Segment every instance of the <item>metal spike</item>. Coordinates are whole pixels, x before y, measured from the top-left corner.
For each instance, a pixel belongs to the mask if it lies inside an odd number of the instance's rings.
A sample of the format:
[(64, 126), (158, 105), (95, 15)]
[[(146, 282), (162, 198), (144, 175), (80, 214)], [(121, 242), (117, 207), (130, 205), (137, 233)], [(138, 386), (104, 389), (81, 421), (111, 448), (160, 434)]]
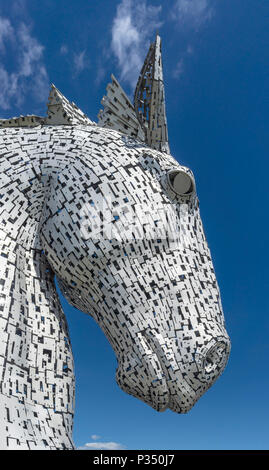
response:
[(168, 138), (167, 121), (165, 107), (165, 97), (162, 66), (161, 39), (157, 32), (155, 43), (151, 44), (146, 58), (142, 68), (140, 74), (134, 95), (134, 106), (139, 122), (145, 133), (147, 143), (150, 147), (163, 152), (170, 153)]
[(52, 84), (48, 100), (47, 109), (48, 107), (47, 113), (46, 124), (55, 125), (67, 124), (72, 125), (79, 124), (92, 125), (96, 125), (74, 104), (76, 103), (71, 102)]

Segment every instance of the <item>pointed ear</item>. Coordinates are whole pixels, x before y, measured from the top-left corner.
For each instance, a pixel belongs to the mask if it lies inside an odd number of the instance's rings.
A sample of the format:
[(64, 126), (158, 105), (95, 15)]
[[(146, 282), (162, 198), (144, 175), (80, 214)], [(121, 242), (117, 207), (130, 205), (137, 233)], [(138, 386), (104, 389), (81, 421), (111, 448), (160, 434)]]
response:
[(143, 141), (145, 140), (145, 136), (138, 121), (134, 108), (128, 97), (112, 73), (111, 78), (112, 82), (107, 85), (107, 94), (102, 99), (101, 103), (104, 107), (99, 111), (98, 118), (98, 124), (100, 127), (104, 127), (116, 130), (124, 134)]
[(67, 125), (65, 124), (74, 125), (78, 124), (93, 125), (97, 125), (92, 121), (72, 102), (68, 101), (62, 93), (52, 83), (51, 88), (49, 95), (47, 107), (48, 107), (46, 121), (45, 123), (49, 125)]
[(140, 124), (145, 133), (146, 138), (146, 142), (150, 147), (163, 152), (170, 153), (168, 140), (167, 119), (166, 120), (165, 99), (162, 65), (161, 38), (157, 33), (155, 43), (151, 44), (140, 74), (134, 95), (134, 106), (137, 117)]

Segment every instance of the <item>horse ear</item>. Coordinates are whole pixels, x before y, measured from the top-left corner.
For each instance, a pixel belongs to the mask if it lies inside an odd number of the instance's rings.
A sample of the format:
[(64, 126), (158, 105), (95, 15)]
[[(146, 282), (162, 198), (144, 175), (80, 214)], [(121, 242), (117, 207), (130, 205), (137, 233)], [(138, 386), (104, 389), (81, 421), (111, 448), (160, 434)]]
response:
[(157, 34), (155, 42), (151, 44), (145, 61), (141, 70), (134, 95), (134, 106), (138, 120), (145, 134), (145, 141), (150, 147), (163, 152), (170, 153), (168, 139), (168, 134), (165, 104), (165, 97), (163, 77), (162, 64), (161, 37)]
[(47, 113), (47, 117), (45, 119), (45, 123), (51, 125), (67, 125), (65, 124), (74, 125), (78, 124), (93, 125), (97, 125), (92, 121), (72, 102), (68, 101), (66, 97), (52, 84), (51, 89), (49, 95), (47, 107), (48, 107)]
[(151, 44), (147, 55), (139, 76), (134, 95), (134, 104), (132, 104), (124, 91), (114, 76), (111, 75), (112, 82), (107, 85), (107, 95), (103, 97), (101, 103), (104, 109), (99, 111), (98, 118), (98, 125), (116, 130), (123, 134), (131, 136), (145, 142), (149, 147), (163, 152), (170, 153), (168, 139), (167, 121), (165, 107), (165, 98), (162, 67), (161, 38), (157, 33), (155, 42)]
[(134, 107), (113, 74), (111, 76), (111, 83), (108, 84), (106, 89), (107, 93), (102, 99), (101, 103), (104, 107), (99, 111), (98, 118), (98, 124), (100, 127), (104, 127), (116, 130), (124, 134), (145, 142), (145, 136), (136, 115)]

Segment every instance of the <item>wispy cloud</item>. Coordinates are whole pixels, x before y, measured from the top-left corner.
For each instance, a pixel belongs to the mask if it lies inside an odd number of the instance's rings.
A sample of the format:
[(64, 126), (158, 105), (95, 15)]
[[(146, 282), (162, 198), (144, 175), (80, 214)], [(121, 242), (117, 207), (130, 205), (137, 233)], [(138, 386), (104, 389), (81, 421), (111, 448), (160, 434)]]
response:
[(145, 0), (122, 0), (117, 8), (116, 15), (113, 21), (112, 30), (112, 38), (111, 47), (113, 52), (117, 59), (120, 71), (120, 79), (125, 81), (134, 89), (139, 72), (143, 63), (149, 42), (155, 32), (162, 24), (159, 19), (162, 6), (149, 6)]
[(84, 447), (89, 450), (123, 450), (127, 448), (121, 445), (121, 444), (114, 442), (89, 442), (91, 443), (86, 443)]
[(27, 26), (23, 22), (18, 30), (18, 43), (20, 46), (20, 52), (19, 61), (20, 67), (19, 72), (20, 76), (24, 77), (28, 77), (32, 75), (36, 70), (36, 65), (38, 70), (41, 65), (40, 62), (42, 58), (44, 47), (33, 37), (31, 35)]
[(183, 74), (184, 70), (184, 62), (182, 58), (177, 62), (175, 69), (173, 71), (173, 76), (174, 78), (178, 78)]
[(173, 12), (174, 18), (178, 20), (181, 23), (196, 28), (206, 21), (212, 18), (214, 11), (211, 0), (176, 0), (175, 5)]
[(14, 34), (14, 30), (9, 20), (5, 18), (0, 17), (0, 49), (3, 50), (5, 41), (8, 40), (12, 39), (12, 38)]
[(193, 55), (194, 51), (193, 47), (189, 44), (186, 49), (182, 54), (180, 59), (178, 60), (174, 69), (172, 72), (172, 77), (176, 79), (178, 79), (184, 74), (185, 68), (185, 61), (189, 56)]
[(111, 441), (107, 442), (96, 442), (101, 437), (97, 435), (92, 435), (91, 437), (95, 442), (89, 442), (77, 448), (79, 450), (122, 450), (126, 449), (126, 447), (119, 443)]
[(193, 54), (194, 50), (192, 46), (190, 45), (188, 45), (186, 50), (186, 54), (191, 55)]
[(103, 66), (103, 61), (99, 61), (96, 68), (95, 84), (98, 86), (102, 81), (106, 75), (107, 70), (106, 69), (104, 65)]
[(63, 44), (60, 49), (60, 54), (65, 55), (68, 53), (68, 47), (64, 44)]
[[(48, 92), (48, 75), (43, 60), (43, 52), (44, 48), (37, 39), (32, 36), (28, 27), (25, 23), (21, 23), (18, 27), (14, 28), (9, 19), (0, 17), (0, 53), (1, 55), (0, 76), (1, 85), (0, 90), (0, 108), (7, 110), (13, 105), (21, 105), (25, 98), (26, 94), (30, 91), (36, 101), (43, 101), (44, 97)], [(15, 64), (14, 71), (9, 71), (7, 65), (3, 65), (6, 57), (11, 58)]]
[(26, 14), (26, 1), (24, 0), (13, 0), (11, 6), (10, 4), (12, 15), (17, 15), (15, 16), (21, 17)]
[(81, 73), (84, 69), (88, 68), (89, 64), (88, 60), (86, 58), (85, 53), (86, 55), (86, 50), (84, 50), (76, 54), (74, 54), (74, 58), (73, 63), (75, 76)]
[[(177, 22), (177, 26), (181, 34), (185, 35), (186, 39), (189, 35), (191, 29), (196, 33), (207, 23), (211, 20), (215, 13), (214, 4), (214, 0), (175, 0), (174, 6), (172, 9), (170, 17)], [(184, 74), (186, 67), (186, 63), (189, 57), (194, 54), (194, 48), (190, 43), (181, 55), (180, 59), (176, 63), (176, 65), (172, 73), (173, 78), (178, 79)]]

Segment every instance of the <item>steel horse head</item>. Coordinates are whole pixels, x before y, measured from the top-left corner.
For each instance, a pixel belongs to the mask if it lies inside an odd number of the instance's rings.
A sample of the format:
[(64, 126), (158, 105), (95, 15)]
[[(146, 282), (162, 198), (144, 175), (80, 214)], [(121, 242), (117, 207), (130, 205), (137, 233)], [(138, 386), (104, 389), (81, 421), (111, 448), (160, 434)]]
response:
[(1, 333), (0, 362), (2, 377), (0, 412), (4, 418), (1, 430), (0, 448), (73, 448), (72, 429), (74, 385), (73, 362), (67, 324), (54, 285), (55, 274), (63, 294), (72, 305), (93, 317), (98, 323), (110, 342), (118, 361), (116, 381), (124, 391), (140, 399), (158, 411), (170, 409), (178, 413), (186, 413), (223, 372), (230, 352), (230, 341), (226, 331), (219, 290), (201, 220), (194, 176), (191, 170), (182, 165), (170, 155), (166, 119), (160, 38), (157, 34), (142, 68), (132, 104), (113, 75), (96, 125), (53, 86), (50, 92), (47, 117), (27, 116), (0, 121), (1, 181), (1, 244), (2, 250), (0, 322)]

